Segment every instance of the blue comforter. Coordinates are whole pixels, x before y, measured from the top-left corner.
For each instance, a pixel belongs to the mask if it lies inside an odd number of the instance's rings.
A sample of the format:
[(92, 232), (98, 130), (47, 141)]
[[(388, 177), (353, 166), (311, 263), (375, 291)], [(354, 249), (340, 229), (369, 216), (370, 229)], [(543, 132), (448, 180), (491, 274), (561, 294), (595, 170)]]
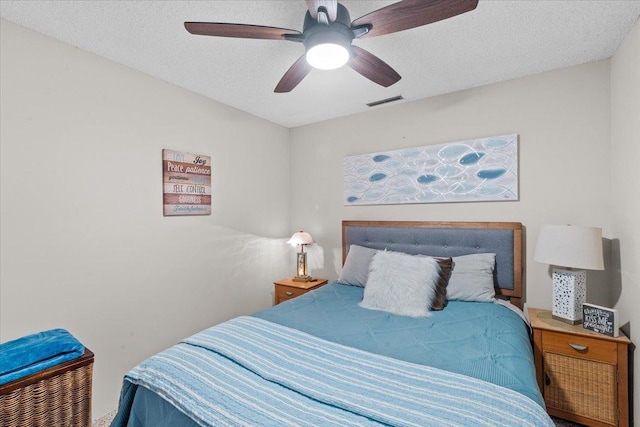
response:
[(417, 364), (430, 366), (466, 375), (506, 387), (525, 395), (544, 407), (544, 402), (537, 384), (531, 343), (527, 326), (520, 317), (510, 310), (498, 304), (450, 301), (445, 309), (424, 318), (415, 318), (394, 315), (383, 311), (363, 309), (357, 305), (362, 300), (363, 288), (332, 283), (315, 291), (285, 302), (254, 316), (296, 329), (330, 341)]
[(378, 425), (407, 426), (554, 426), (542, 407), (520, 393), (476, 379), (426, 366), (421, 366), (326, 341), (302, 332), (253, 317), (240, 317), (204, 331), (145, 361), (127, 374), (126, 379), (129, 383), (143, 386), (163, 397), (202, 426), (254, 425), (259, 426), (319, 426), (324, 425), (347, 426)]
[[(508, 394), (502, 397), (522, 407), (537, 420), (532, 424), (527, 416), (509, 425), (552, 425), (544, 413), (544, 404), (536, 383), (533, 359), (527, 326), (515, 313), (500, 305), (487, 303), (450, 302), (444, 310), (426, 318), (411, 318), (359, 308), (363, 289), (334, 283), (254, 315), (259, 318), (288, 327), (278, 329), (283, 336), (309, 333), (321, 349), (341, 344), (340, 351), (359, 362), (370, 356), (410, 366), (419, 371), (426, 369), (454, 379), (454, 383), (476, 382), (483, 388), (503, 390)], [(373, 425), (382, 424), (403, 425), (399, 422), (376, 417), (347, 408), (350, 399), (342, 397), (342, 402), (326, 402), (320, 397), (295, 388), (296, 380), (287, 385), (270, 367), (263, 373), (251, 366), (252, 353), (246, 353), (244, 347), (238, 347), (239, 359), (217, 346), (218, 332), (207, 333), (207, 341), (213, 341), (213, 346), (199, 342), (199, 335), (150, 359), (173, 370), (172, 377), (185, 381), (184, 392), (176, 392), (169, 377), (154, 385), (153, 381), (163, 377), (153, 370), (143, 373), (140, 368), (148, 369), (147, 360), (127, 375), (123, 387), (119, 411), (113, 426), (145, 426), (245, 425), (265, 426), (282, 424), (269, 418), (283, 408), (293, 425)], [(325, 356), (317, 350), (310, 355), (291, 358), (292, 350), (278, 350), (278, 365), (287, 369), (298, 367), (300, 360), (306, 361)], [(218, 406), (234, 413), (244, 413), (242, 422), (211, 418), (206, 412)], [(183, 356), (196, 366), (203, 364), (213, 373), (208, 380), (182, 378), (191, 375)], [(261, 399), (277, 395), (279, 403), (262, 414), (251, 412), (262, 406)], [(184, 406), (183, 395), (200, 402), (190, 409)], [(470, 419), (450, 421), (455, 425), (479, 425)], [(463, 399), (449, 403), (458, 410), (466, 407), (467, 401)], [(227, 382), (242, 381), (249, 389), (235, 388)], [(505, 402), (492, 402), (493, 412), (505, 407)], [(202, 387), (212, 393), (208, 398), (200, 397)], [(423, 418), (420, 425), (442, 425)], [(245, 398), (253, 402), (253, 407), (246, 409)], [(358, 390), (350, 400), (359, 402)], [(339, 422), (330, 421), (335, 417), (347, 417)], [(274, 349), (281, 349), (281, 343), (273, 343)], [(354, 366), (346, 363), (347, 370), (355, 370)], [(203, 404), (205, 412), (196, 409)], [(490, 425), (499, 425), (493, 419)]]

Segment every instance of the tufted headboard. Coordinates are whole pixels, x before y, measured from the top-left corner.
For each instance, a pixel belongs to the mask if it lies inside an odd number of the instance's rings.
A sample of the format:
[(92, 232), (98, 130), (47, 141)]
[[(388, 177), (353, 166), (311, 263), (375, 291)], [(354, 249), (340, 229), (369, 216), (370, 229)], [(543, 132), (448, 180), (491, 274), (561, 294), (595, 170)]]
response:
[(415, 255), (420, 254), (441, 257), (447, 257), (478, 253), (496, 253), (496, 268), (494, 274), (496, 286), (496, 296), (511, 300), (513, 304), (521, 308), (523, 303), (522, 224), (517, 222), (431, 222), (409, 221), (342, 221), (342, 261), (344, 265), (349, 247), (353, 244), (378, 249), (386, 249)]

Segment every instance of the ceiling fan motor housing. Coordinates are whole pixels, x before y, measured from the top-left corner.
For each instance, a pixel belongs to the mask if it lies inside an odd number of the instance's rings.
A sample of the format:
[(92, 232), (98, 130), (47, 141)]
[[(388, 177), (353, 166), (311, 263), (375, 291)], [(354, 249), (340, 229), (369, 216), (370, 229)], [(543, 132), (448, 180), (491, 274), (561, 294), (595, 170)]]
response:
[(304, 44), (307, 51), (311, 48), (320, 44), (337, 44), (344, 47), (348, 51), (350, 56), (352, 56), (351, 45), (354, 35), (350, 27), (351, 24), (349, 12), (344, 6), (338, 3), (336, 19), (332, 22), (327, 23), (321, 22), (320, 16), (324, 14), (325, 17), (328, 16), (325, 9), (321, 7), (318, 12), (318, 19), (314, 19), (308, 10), (306, 13), (303, 28), (304, 40)]

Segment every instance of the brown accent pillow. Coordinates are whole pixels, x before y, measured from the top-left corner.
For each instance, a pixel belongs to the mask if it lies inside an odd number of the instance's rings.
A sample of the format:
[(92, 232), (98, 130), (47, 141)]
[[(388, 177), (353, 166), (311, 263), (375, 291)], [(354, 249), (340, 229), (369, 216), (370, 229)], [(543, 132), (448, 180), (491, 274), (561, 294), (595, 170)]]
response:
[(438, 311), (442, 310), (447, 304), (447, 294), (446, 289), (451, 276), (453, 260), (450, 256), (449, 258), (435, 258), (440, 268), (440, 277), (437, 284), (436, 283), (435, 294), (431, 306), (431, 310)]

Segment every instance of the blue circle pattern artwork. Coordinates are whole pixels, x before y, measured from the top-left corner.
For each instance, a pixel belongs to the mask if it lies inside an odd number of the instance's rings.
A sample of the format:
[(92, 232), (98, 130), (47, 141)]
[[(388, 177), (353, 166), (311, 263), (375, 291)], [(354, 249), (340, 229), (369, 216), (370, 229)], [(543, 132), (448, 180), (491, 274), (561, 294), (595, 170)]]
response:
[(505, 201), (518, 200), (518, 163), (517, 134), (472, 140), (347, 157), (343, 160), (344, 176), (344, 199), (346, 205), (457, 202), (478, 201)]

